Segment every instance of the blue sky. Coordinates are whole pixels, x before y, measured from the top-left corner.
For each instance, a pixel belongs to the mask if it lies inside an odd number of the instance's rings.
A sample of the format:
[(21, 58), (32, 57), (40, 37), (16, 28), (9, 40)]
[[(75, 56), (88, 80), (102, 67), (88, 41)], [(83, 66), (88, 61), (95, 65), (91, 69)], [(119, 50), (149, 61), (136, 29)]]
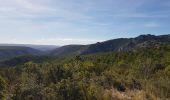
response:
[(153, 34), (157, 35), (170, 33), (170, 0), (0, 0), (0, 43), (11, 43), (34, 44), (49, 44), (56, 45), (79, 44), (85, 44), (94, 43), (98, 41), (102, 41), (110, 39), (118, 38), (123, 37), (133, 37), (137, 36), (141, 34)]

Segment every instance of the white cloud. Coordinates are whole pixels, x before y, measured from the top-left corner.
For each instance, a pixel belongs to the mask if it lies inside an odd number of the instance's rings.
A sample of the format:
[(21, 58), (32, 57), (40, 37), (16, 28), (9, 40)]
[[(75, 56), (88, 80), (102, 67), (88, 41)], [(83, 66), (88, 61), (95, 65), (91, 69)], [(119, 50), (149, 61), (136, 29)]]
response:
[[(44, 0), (37, 2), (34, 0), (6, 0), (5, 2), (1, 0), (0, 1), (0, 16), (1, 18), (10, 19), (16, 20), (16, 18), (23, 18), (28, 20), (32, 20), (32, 18), (37, 18), (37, 19), (42, 17), (47, 18), (51, 18), (49, 17), (56, 18), (62, 18), (69, 21), (76, 20), (80, 21), (81, 20), (87, 20), (91, 19), (91, 17), (84, 14), (80, 12), (76, 12), (76, 9), (70, 9), (67, 7), (68, 8), (63, 8), (60, 6), (51, 6), (51, 4), (44, 4), (45, 1)], [(62, 1), (56, 1), (59, 3)]]

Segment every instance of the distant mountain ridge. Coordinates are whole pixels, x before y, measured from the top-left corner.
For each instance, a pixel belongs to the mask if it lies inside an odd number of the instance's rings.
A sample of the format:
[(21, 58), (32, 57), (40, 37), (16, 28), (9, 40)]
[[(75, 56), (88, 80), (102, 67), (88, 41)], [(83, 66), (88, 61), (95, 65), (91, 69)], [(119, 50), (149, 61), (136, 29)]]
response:
[(57, 48), (60, 46), (52, 45), (40, 45), (26, 44), (0, 44), (0, 46), (15, 46), (24, 47), (28, 47), (42, 51), (49, 51)]
[(166, 35), (162, 35), (158, 36), (148, 34), (146, 35), (141, 35), (135, 38), (124, 38), (114, 39), (102, 42), (94, 43), (96, 44), (84, 45), (69, 45), (58, 48), (50, 52), (51, 55), (59, 56), (76, 55), (81, 55), (92, 54), (102, 52), (122, 51), (126, 51), (131, 50), (137, 48), (150, 47), (154, 46), (158, 46), (166, 43), (170, 43), (170, 34)]
[(147, 48), (158, 47), (163, 44), (167, 44), (166, 43), (170, 44), (170, 34), (166, 35), (162, 35), (158, 36), (147, 34), (149, 35), (141, 35), (135, 38), (122, 38), (114, 39), (102, 42), (94, 43), (96, 44), (82, 45), (68, 45), (60, 47), (51, 45), (33, 45), (15, 44), (0, 44), (0, 60), (5, 59), (6, 59), (18, 56), (31, 55), (37, 55), (56, 56), (58, 57), (69, 56), (84, 55), (97, 53), (104, 52), (115, 52), (132, 50), (138, 48)]

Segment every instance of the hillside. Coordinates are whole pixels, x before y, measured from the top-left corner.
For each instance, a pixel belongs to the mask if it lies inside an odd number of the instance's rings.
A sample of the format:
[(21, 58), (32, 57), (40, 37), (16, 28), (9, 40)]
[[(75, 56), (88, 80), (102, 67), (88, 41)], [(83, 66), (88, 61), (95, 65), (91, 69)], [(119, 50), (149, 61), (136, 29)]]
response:
[(64, 46), (51, 51), (50, 54), (50, 55), (57, 56), (70, 56), (83, 54), (81, 53), (84, 52), (84, 50), (87, 50), (85, 49), (89, 47), (86, 45), (66, 45), (68, 46)]
[(38, 55), (42, 54), (42, 52), (38, 50), (31, 48), (27, 47), (15, 46), (0, 46), (0, 58), (1, 60), (4, 59), (10, 58), (18, 56), (27, 55)]
[[(54, 58), (50, 59), (51, 58), (44, 59), (39, 62), (35, 61), (41, 58), (36, 59), (31, 57), (22, 57), (10, 60), (5, 63), (10, 64), (14, 64), (14, 66), (9, 68), (4, 68), (0, 67), (0, 84), (1, 88), (0, 92), (1, 98), (7, 98), (10, 100), (169, 100), (170, 98), (170, 44), (166, 42), (165, 44), (159, 45), (159, 47), (150, 48), (146, 47), (138, 48), (124, 52), (125, 51), (99, 53), (86, 55), (76, 56), (77, 57), (72, 56), (68, 58), (67, 56), (63, 59)], [(21, 62), (16, 63), (15, 64), (16, 60)], [(73, 47), (71, 50), (74, 51)]]
[(60, 56), (77, 55), (82, 55), (98, 53), (102, 52), (123, 51), (127, 51), (132, 50), (136, 48), (141, 48), (145, 47), (149, 48), (157, 46), (158, 47), (163, 44), (170, 43), (170, 35), (164, 35), (158, 36), (147, 34), (149, 35), (142, 35), (135, 38), (122, 38), (110, 40), (102, 42), (94, 43), (96, 44), (84, 45), (70, 45), (61, 47), (54, 50), (50, 53), (51, 55)]
[(16, 56), (29, 55), (40, 55), (42, 54), (47, 56), (64, 57), (68, 56), (85, 55), (98, 53), (107, 52), (116, 52), (133, 50), (139, 48), (150, 48), (154, 47), (160, 48), (158, 47), (164, 44), (170, 43), (170, 35), (163, 35), (159, 36), (149, 35), (142, 35), (135, 38), (122, 38), (110, 40), (93, 44), (85, 45), (67, 45), (62, 47), (43, 45), (23, 45), (13, 46), (18, 44), (1, 44), (0, 47), (0, 59), (4, 59), (11, 58)]
[(81, 54), (85, 55), (86, 54), (92, 54), (102, 52), (108, 52), (115, 51), (119, 51), (119, 49), (123, 46), (127, 44), (131, 41), (131, 39), (121, 38), (119, 39), (115, 39), (102, 42), (97, 42), (99, 43), (89, 45), (87, 49), (82, 52)]

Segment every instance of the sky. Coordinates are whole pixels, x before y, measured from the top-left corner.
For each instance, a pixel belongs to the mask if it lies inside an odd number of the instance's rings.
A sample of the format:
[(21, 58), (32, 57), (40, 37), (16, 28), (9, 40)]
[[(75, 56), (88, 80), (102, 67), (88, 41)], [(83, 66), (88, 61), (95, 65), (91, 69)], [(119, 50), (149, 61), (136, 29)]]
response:
[(6, 43), (29, 44), (44, 44), (57, 45), (80, 44), (89, 44), (106, 40), (118, 38), (122, 38), (135, 37), (142, 34), (152, 34), (156, 35), (169, 34), (170, 32), (170, 0), (0, 0), (0, 43)]

